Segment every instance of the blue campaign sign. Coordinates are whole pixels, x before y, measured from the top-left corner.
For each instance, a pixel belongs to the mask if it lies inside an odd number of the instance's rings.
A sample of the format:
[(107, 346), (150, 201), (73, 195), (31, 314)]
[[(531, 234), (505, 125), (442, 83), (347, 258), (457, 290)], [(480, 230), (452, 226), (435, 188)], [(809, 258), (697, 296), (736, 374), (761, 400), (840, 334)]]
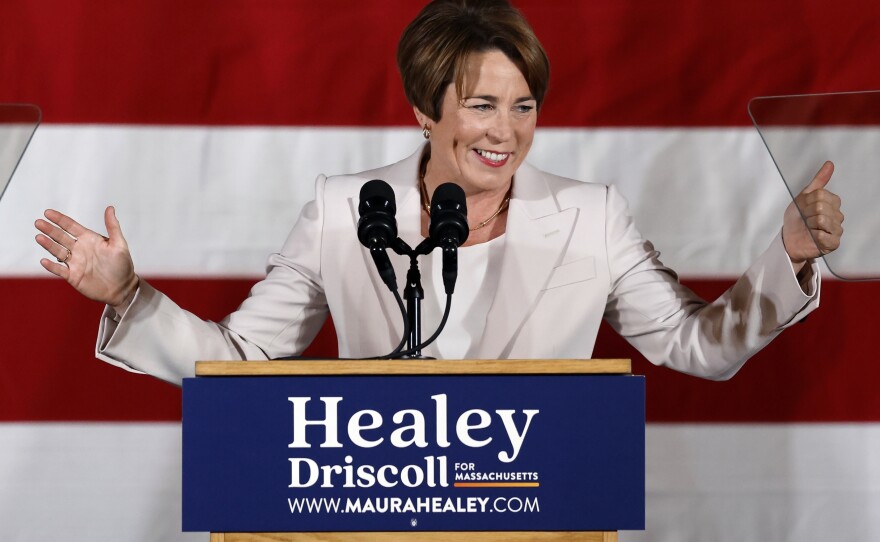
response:
[(375, 531), (644, 530), (644, 378), (635, 376), (583, 375), (431, 376), (348, 376), (224, 377), (185, 379), (183, 389), (183, 528), (187, 531), (242, 532)]

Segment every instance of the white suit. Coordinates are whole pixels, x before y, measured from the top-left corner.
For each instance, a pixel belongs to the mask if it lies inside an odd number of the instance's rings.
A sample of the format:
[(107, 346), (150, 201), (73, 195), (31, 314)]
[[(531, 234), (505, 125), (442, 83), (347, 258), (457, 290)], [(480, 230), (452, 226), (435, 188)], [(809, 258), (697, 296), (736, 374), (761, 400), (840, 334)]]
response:
[[(477, 358), (590, 358), (602, 317), (652, 362), (709, 378), (727, 378), (779, 332), (818, 306), (819, 282), (817, 265), (808, 268), (801, 283), (797, 280), (779, 236), (728, 292), (708, 305), (678, 283), (676, 275), (659, 262), (656, 251), (635, 229), (624, 201), (614, 188), (552, 176), (525, 164), (516, 172), (507, 219), (505, 246), (497, 292), (489, 311)], [(183, 310), (144, 281), (129, 309), (120, 320), (109, 308), (102, 317), (96, 353), (103, 360), (173, 382), (192, 375), (194, 360), (277, 358), (301, 352), (315, 336), (330, 311), (336, 328), (340, 357), (362, 357), (389, 353), (400, 340), (403, 325), (395, 300), (379, 278), (367, 250), (359, 244), (356, 234), (358, 196), (361, 186), (370, 179), (384, 179), (395, 191), (400, 236), (413, 247), (420, 239), (419, 152), (398, 163), (359, 174), (317, 179), (315, 200), (307, 204), (279, 254), (269, 257), (267, 278), (257, 284), (239, 308), (220, 323), (206, 322)], [(402, 283), (408, 263), (406, 258), (392, 257), (398, 279)], [(459, 280), (466, 280), (466, 269), (461, 269)]]

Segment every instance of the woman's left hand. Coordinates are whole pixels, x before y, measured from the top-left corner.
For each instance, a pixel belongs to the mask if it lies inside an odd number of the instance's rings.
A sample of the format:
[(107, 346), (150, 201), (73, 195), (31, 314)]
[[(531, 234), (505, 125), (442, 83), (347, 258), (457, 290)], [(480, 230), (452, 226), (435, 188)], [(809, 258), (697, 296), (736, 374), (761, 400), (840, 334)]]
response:
[(831, 178), (834, 168), (833, 163), (829, 161), (824, 163), (810, 183), (785, 210), (782, 236), (786, 251), (797, 271), (809, 260), (830, 253), (839, 247), (843, 230), (842, 223), (845, 217), (840, 210), (841, 200), (837, 195), (824, 188)]

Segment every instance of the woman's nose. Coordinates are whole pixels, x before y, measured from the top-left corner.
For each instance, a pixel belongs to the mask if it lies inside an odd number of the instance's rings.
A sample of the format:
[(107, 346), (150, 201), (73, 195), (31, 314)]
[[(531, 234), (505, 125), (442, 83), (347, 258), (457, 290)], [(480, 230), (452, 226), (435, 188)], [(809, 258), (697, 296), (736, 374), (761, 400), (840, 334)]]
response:
[(493, 118), (487, 129), (487, 135), (490, 140), (498, 142), (508, 141), (512, 135), (512, 127), (511, 120), (508, 115), (502, 112), (498, 112)]

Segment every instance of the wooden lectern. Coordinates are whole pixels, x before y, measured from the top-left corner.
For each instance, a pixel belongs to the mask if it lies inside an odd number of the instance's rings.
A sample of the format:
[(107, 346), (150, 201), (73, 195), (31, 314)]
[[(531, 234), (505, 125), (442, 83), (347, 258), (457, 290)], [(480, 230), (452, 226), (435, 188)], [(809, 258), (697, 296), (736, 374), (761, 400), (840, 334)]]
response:
[[(401, 378), (405, 380), (390, 380), (389, 392), (384, 392), (386, 396), (404, 393), (416, 383), (435, 382), (447, 377), (460, 380), (450, 380), (450, 389), (459, 390), (465, 387), (459, 382), (476, 381), (476, 390), (484, 390), (487, 395), (499, 388), (493, 377), (504, 377), (504, 382), (510, 381), (519, 384), (515, 391), (503, 393), (495, 402), (507, 409), (512, 400), (523, 399), (527, 405), (531, 399), (528, 391), (533, 385), (537, 387), (544, 378), (558, 378), (562, 380), (549, 381), (551, 403), (556, 403), (552, 390), (559, 389), (553, 382), (570, 382), (588, 375), (596, 375), (585, 379), (601, 390), (615, 382), (623, 382), (627, 387), (641, 390), (641, 404), (636, 390), (632, 414), (627, 414), (635, 444), (621, 440), (623, 454), (616, 451), (603, 452), (603, 466), (595, 467), (603, 471), (588, 483), (594, 486), (602, 484), (607, 487), (586, 487), (576, 486), (576, 491), (569, 491), (563, 506), (584, 493), (591, 492), (598, 494), (593, 503), (605, 503), (606, 499), (602, 495), (608, 488), (607, 484), (616, 484), (618, 480), (627, 479), (621, 484), (628, 484), (629, 492), (617, 506), (631, 508), (626, 514), (637, 519), (619, 527), (627, 529), (643, 528), (644, 522), (644, 380), (640, 377), (632, 377), (630, 360), (607, 359), (605, 360), (383, 360), (361, 361), (339, 360), (310, 360), (259, 362), (217, 362), (203, 361), (196, 364), (196, 379), (188, 379), (184, 386), (184, 530), (212, 530), (211, 542), (387, 542), (398, 541), (417, 542), (476, 541), (493, 542), (510, 541), (609, 542), (617, 540), (617, 526), (611, 529), (592, 530), (544, 528), (543, 524), (539, 525), (540, 530), (530, 530), (532, 524), (522, 522), (531, 520), (523, 518), (522, 514), (506, 514), (505, 522), (509, 521), (514, 528), (507, 530), (494, 527), (490, 530), (476, 530), (471, 522), (459, 529), (457, 522), (461, 520), (471, 521), (477, 514), (445, 514), (439, 528), (452, 530), (402, 530), (406, 527), (395, 523), (392, 529), (375, 531), (354, 531), (350, 528), (338, 531), (331, 529), (309, 527), (307, 532), (242, 532), (254, 530), (249, 527), (239, 532), (218, 532), (235, 523), (226, 523), (226, 518), (240, 505), (230, 505), (232, 512), (220, 512), (217, 508), (226, 504), (205, 505), (204, 501), (227, 489), (221, 484), (205, 487), (206, 479), (212, 485), (218, 477), (226, 478), (252, 454), (261, 455), (254, 449), (261, 446), (279, 448), (279, 453), (295, 452), (274, 444), (262, 444), (245, 435), (240, 438), (236, 432), (263, 423), (269, 424), (265, 414), (256, 413), (249, 419), (238, 417), (244, 408), (228, 402), (250, 394), (258, 398), (271, 397), (273, 392), (255, 388), (251, 392), (251, 383), (258, 387), (264, 382), (272, 382), (282, 386), (281, 391), (273, 395), (282, 399), (269, 401), (279, 409), (284, 406), (280, 403), (289, 399), (285, 394), (294, 393), (305, 393), (314, 394), (313, 403), (317, 403), (319, 397), (326, 399), (323, 395), (335, 393), (346, 394), (344, 403), (340, 396), (338, 404), (347, 404), (357, 399), (350, 399), (351, 392), (337, 392), (332, 379), (370, 378), (374, 380), (355, 380), (355, 388), (375, 389), (378, 381), (374, 378), (389, 379)], [(620, 437), (616, 421), (612, 421), (613, 429), (606, 435), (597, 435), (596, 439), (565, 435), (558, 444), (548, 445), (550, 450), (571, 450), (575, 457), (585, 457), (585, 462), (589, 461), (590, 449), (598, 450), (616, 446)], [(479, 446), (488, 447), (485, 443), (493, 439), (486, 437), (486, 423), (479, 424), (479, 412), (494, 413), (513, 412), (505, 422), (508, 432), (518, 411), (508, 410), (483, 411), (469, 410), (463, 413), (454, 427), (456, 431), (464, 431), (465, 441), (477, 442)], [(611, 390), (599, 403), (602, 408), (588, 407), (577, 412), (566, 411), (565, 417), (570, 418), (557, 423), (580, 423), (581, 418), (590, 417), (584, 410), (593, 412), (603, 423), (621, 411), (620, 404), (614, 404), (621, 395), (619, 391)], [(205, 458), (219, 449), (225, 449), (224, 440), (251, 439), (242, 453), (244, 458), (223, 459), (213, 467), (207, 467)], [(533, 431), (529, 435), (535, 434), (550, 421), (550, 407), (532, 410), (535, 421), (530, 425), (517, 418), (521, 433), (512, 432), (526, 444), (526, 431)], [(542, 470), (540, 481), (548, 488), (542, 491), (562, 491), (556, 476), (547, 473), (553, 465), (545, 465), (539, 461), (556, 462), (548, 453), (538, 452), (539, 464), (534, 470)], [(381, 430), (360, 418), (357, 422), (349, 422), (349, 432), (353, 423), (358, 434), (384, 444), (392, 440)], [(202, 507), (208, 515), (216, 512), (223, 514), (220, 528), (214, 527), (213, 520), (192, 520), (188, 525), (188, 517), (200, 515)], [(198, 398), (202, 388), (207, 390), (221, 384), (225, 385), (233, 382), (248, 382), (246, 386), (234, 386), (217, 391), (215, 395), (204, 399)], [(277, 424), (284, 425), (288, 438), (282, 441), (279, 436), (272, 441), (286, 444), (290, 439), (290, 413), (288, 409)], [(597, 395), (589, 389), (583, 393), (559, 391), (560, 395), (570, 396), (579, 400), (578, 395)], [(587, 510), (571, 510), (576, 515), (588, 515), (595, 507), (581, 504), (577, 506)], [(448, 493), (457, 495), (472, 494), (470, 489), (446, 488)], [(537, 445), (529, 441), (528, 447), (523, 444), (520, 461), (527, 461), (525, 451), (531, 451)], [(320, 388), (314, 388), (308, 379), (302, 377), (317, 378), (316, 382), (328, 385), (323, 392)], [(308, 392), (289, 392), (286, 386), (308, 386)], [(627, 463), (609, 466), (608, 461), (618, 459), (608, 459), (624, 456)], [(558, 509), (561, 505), (545, 504), (546, 498), (540, 504), (551, 515), (554, 507)], [(446, 448), (454, 459), (468, 457), (452, 448)], [(483, 399), (484, 392), (462, 394), (465, 398)], [(436, 519), (432, 517), (422, 521), (426, 529), (430, 529)], [(316, 429), (309, 428), (315, 435), (327, 433), (327, 426)], [(282, 484), (269, 483), (274, 486), (283, 485), (288, 494), (295, 492), (286, 487), (288, 479), (284, 479)], [(229, 491), (249, 491), (235, 487), (236, 481), (231, 480)], [(487, 520), (500, 519), (501, 514), (484, 514)], [(354, 514), (340, 514), (340, 520), (350, 520)], [(224, 503), (233, 496), (223, 495), (219, 502)], [(439, 453), (434, 451), (421, 451), (419, 455)], [(348, 491), (360, 495), (361, 489), (355, 488)], [(477, 465), (484, 466), (486, 461), (477, 459)], [(274, 496), (270, 506), (274, 507), (278, 500)], [(273, 462), (260, 457), (261, 464)], [(205, 423), (203, 416), (211, 417), (212, 421)], [(310, 515), (303, 520), (315, 520), (315, 516)], [(247, 503), (253, 498), (242, 495)], [(464, 483), (455, 483), (454, 486), (469, 486)], [(308, 452), (319, 451), (315, 445)], [(564, 471), (561, 478), (566, 478), (569, 471)], [(497, 436), (494, 442), (499, 443), (503, 440)], [(351, 454), (344, 460), (352, 462)], [(474, 447), (474, 453), (484, 451)], [(228, 437), (221, 434), (228, 429)], [(506, 484), (499, 483), (493, 485), (502, 487)], [(358, 412), (375, 412), (372, 410), (362, 410)], [(640, 444), (641, 450), (632, 450)], [(396, 488), (408, 489), (399, 484)], [(450, 394), (450, 404), (455, 396)], [(242, 398), (243, 402), (255, 400)], [(242, 480), (252, 479), (243, 475)], [(518, 484), (523, 486), (540, 484)], [(377, 517), (373, 515), (368, 520), (372, 520)], [(387, 415), (382, 419), (391, 420)], [(425, 376), (436, 377), (429, 380)], [(450, 459), (449, 470), (453, 466)], [(581, 467), (589, 469), (589, 464)], [(489, 482), (483, 486), (493, 486)], [(507, 483), (511, 487), (517, 484)], [(495, 491), (506, 491), (502, 488)], [(612, 495), (608, 499), (617, 498)]]

